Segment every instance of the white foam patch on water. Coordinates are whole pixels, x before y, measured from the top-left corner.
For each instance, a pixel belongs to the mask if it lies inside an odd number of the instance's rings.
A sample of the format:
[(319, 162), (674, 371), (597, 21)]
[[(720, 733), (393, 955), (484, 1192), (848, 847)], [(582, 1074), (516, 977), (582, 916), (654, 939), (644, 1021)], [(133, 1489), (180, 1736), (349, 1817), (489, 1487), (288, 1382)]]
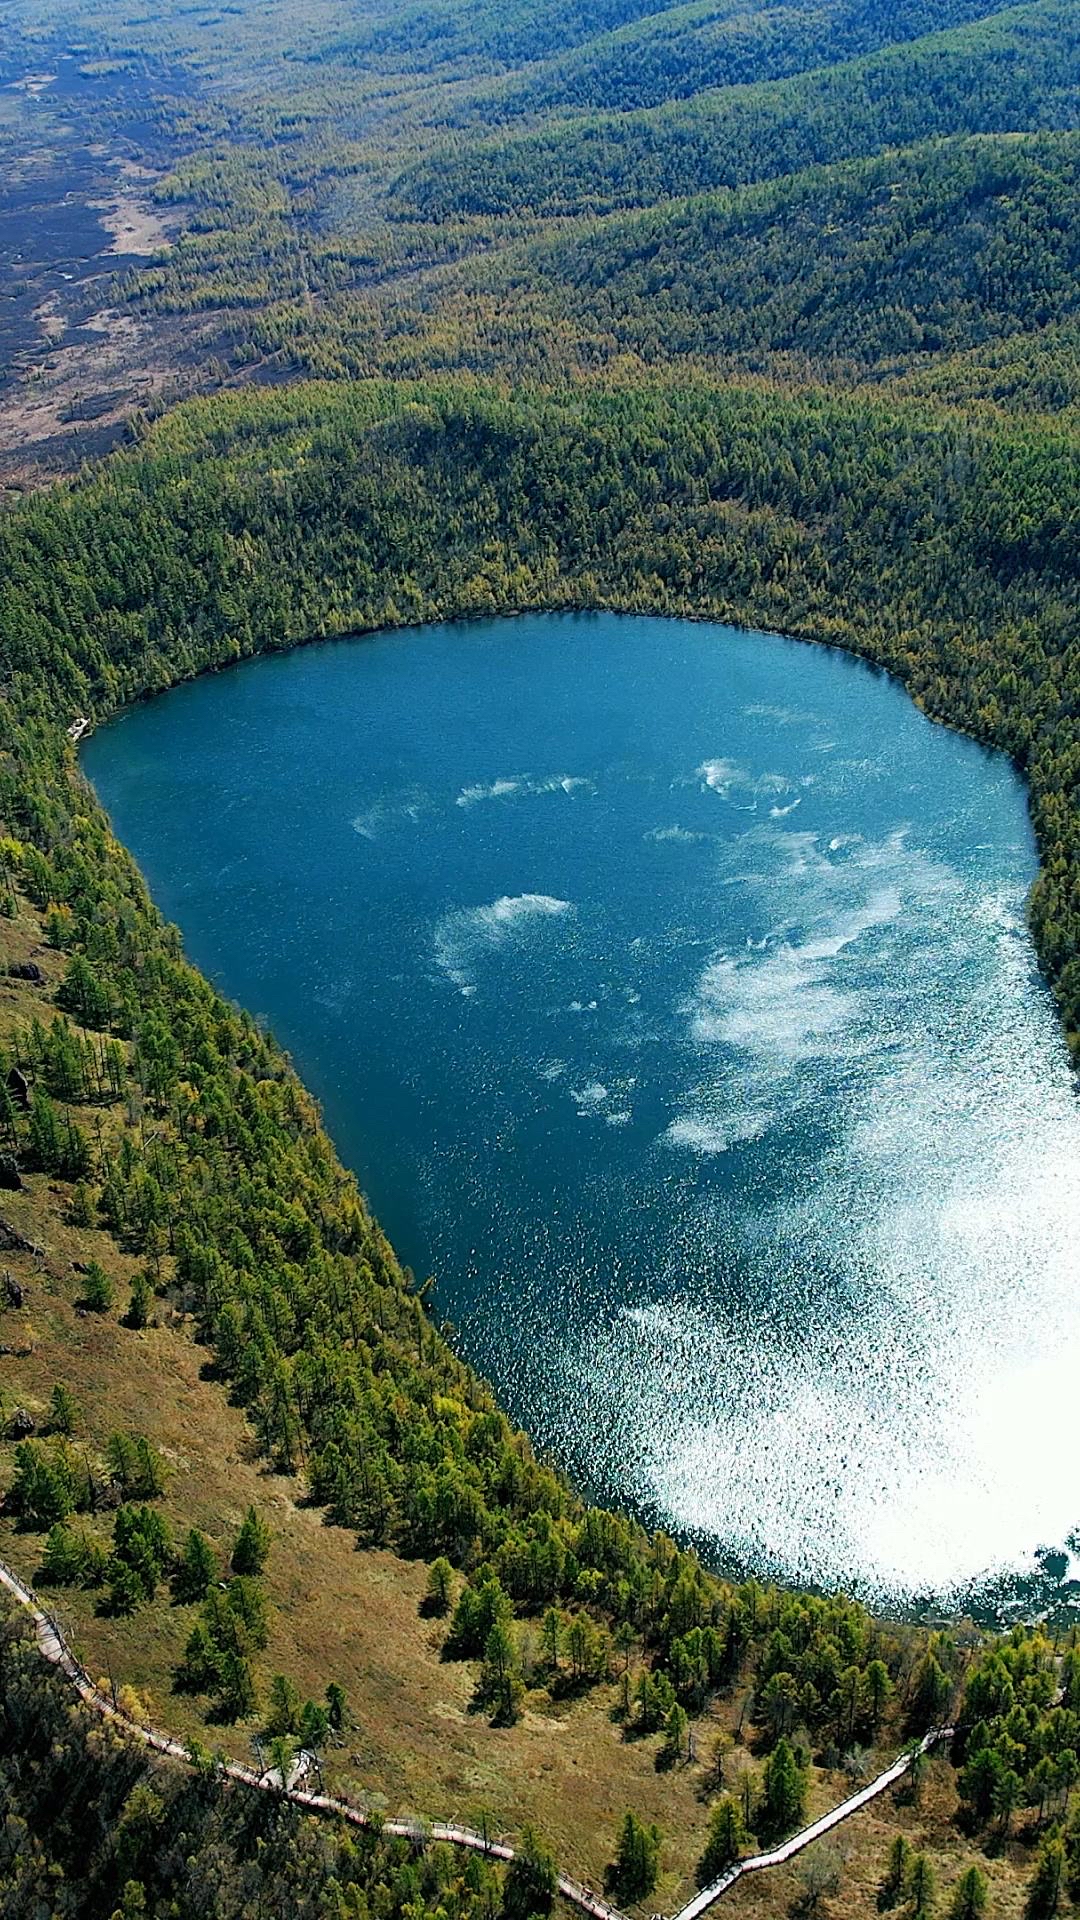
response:
[[(628, 1467), (628, 1490), (681, 1528), (723, 1541), (758, 1568), (825, 1585), (859, 1580), (873, 1598), (956, 1594), (970, 1580), (1030, 1566), (1036, 1546), (1061, 1546), (1080, 1520), (1075, 1464), (1080, 1448), (1080, 1117), (1067, 1059), (1047, 996), (1032, 991), (1033, 960), (1019, 890), (983, 887), (895, 831), (875, 843), (847, 833), (817, 836), (762, 826), (753, 834), (754, 871), (740, 880), (774, 922), (763, 942), (711, 953), (679, 1015), (688, 1052), (686, 1094), (662, 1142), (700, 1157), (704, 1184), (673, 1212), (655, 1259), (658, 1300), (581, 1329), (565, 1354), (568, 1420)], [(814, 1131), (819, 1150), (792, 1160), (790, 1189), (739, 1189), (753, 1167), (739, 1152), (776, 1117)], [(734, 1188), (711, 1185), (708, 1170), (720, 1157)], [(716, 885), (733, 879), (721, 858)]]
[(768, 810), (771, 817), (782, 818), (802, 803), (795, 784), (803, 785), (805, 781), (796, 782), (786, 774), (769, 771), (755, 774), (735, 760), (719, 757), (703, 762), (696, 770), (695, 779), (708, 790), (715, 793), (737, 812), (752, 813), (758, 810), (759, 803), (772, 799), (774, 804)]
[(724, 758), (715, 758), (702, 763), (697, 770), (697, 777), (712, 791), (726, 795), (734, 784), (746, 784), (750, 777), (737, 762)]
[(585, 776), (559, 775), (536, 778), (525, 775), (498, 778), (490, 783), (477, 783), (462, 788), (454, 803), (461, 808), (469, 808), (485, 801), (505, 799), (520, 795), (539, 796), (560, 792), (568, 796), (584, 790), (595, 791), (594, 782)]
[(726, 1153), (735, 1145), (761, 1139), (775, 1120), (770, 1112), (746, 1112), (720, 1117), (703, 1112), (689, 1112), (676, 1117), (665, 1131), (663, 1138), (672, 1145), (706, 1156)]
[(800, 942), (781, 941), (769, 952), (718, 956), (702, 973), (689, 1009), (693, 1036), (699, 1043), (719, 1043), (789, 1063), (807, 1058), (827, 1048), (831, 1055), (841, 1031), (855, 1022), (864, 1006), (863, 996), (832, 963), (863, 936), (892, 922), (900, 912), (900, 898), (894, 889), (879, 889), (861, 908), (823, 918), (815, 935)]
[(521, 936), (531, 925), (561, 919), (573, 913), (572, 902), (535, 892), (515, 896), (502, 896), (489, 904), (455, 911), (443, 917), (435, 928), (433, 944), (436, 964), (464, 994), (471, 995), (476, 989), (475, 973), (478, 962), (488, 953)]
[(430, 804), (428, 795), (423, 788), (411, 787), (395, 793), (384, 794), (355, 816), (350, 823), (353, 831), (360, 837), (372, 841), (376, 840), (384, 830), (406, 819), (415, 824)]
[(821, 716), (809, 710), (764, 702), (754, 702), (742, 706), (742, 714), (752, 718), (764, 718), (775, 724), (783, 726), (796, 726), (802, 728), (819, 727), (826, 724)]
[(524, 783), (519, 778), (500, 778), (489, 784), (476, 784), (463, 788), (457, 796), (456, 805), (464, 809), (484, 800), (497, 799), (510, 796), (521, 791)]
[(535, 790), (539, 793), (560, 792), (569, 795), (579, 791), (595, 791), (595, 786), (592, 780), (583, 776), (572, 776), (562, 775), (538, 784)]
[(697, 830), (687, 829), (677, 824), (669, 826), (647, 830), (643, 837), (648, 842), (659, 844), (670, 843), (687, 845), (703, 843), (712, 837)]
[(608, 1088), (598, 1081), (594, 1081), (579, 1089), (571, 1089), (571, 1097), (582, 1115), (595, 1114), (603, 1107), (608, 1098)]

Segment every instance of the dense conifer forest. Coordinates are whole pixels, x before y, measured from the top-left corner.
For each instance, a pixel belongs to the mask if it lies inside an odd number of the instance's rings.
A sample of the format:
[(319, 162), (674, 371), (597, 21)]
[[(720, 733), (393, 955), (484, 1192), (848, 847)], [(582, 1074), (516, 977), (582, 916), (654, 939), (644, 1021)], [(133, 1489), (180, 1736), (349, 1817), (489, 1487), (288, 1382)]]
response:
[[(136, 1332), (166, 1305), (204, 1347), (217, 1389), (245, 1409), (261, 1458), (366, 1550), (428, 1563), (424, 1605), (449, 1659), (474, 1663), (477, 1709), (505, 1728), (533, 1701), (619, 1686), (614, 1713), (674, 1765), (711, 1703), (745, 1691), (764, 1768), (740, 1800), (703, 1785), (702, 1878), (804, 1816), (809, 1765), (910, 1738), (954, 1714), (952, 1830), (998, 1874), (994, 1912), (1054, 1914), (1079, 1886), (1077, 1652), (1057, 1636), (876, 1622), (857, 1602), (719, 1578), (684, 1545), (586, 1503), (512, 1425), (432, 1320), (276, 1043), (191, 968), (79, 772), (70, 730), (204, 671), (321, 636), (529, 608), (615, 608), (741, 621), (849, 649), (898, 676), (926, 713), (1010, 754), (1027, 782), (1041, 861), (1030, 925), (1074, 1057), (1080, 1058), (1080, 377), (1077, 23), (1066, 0), (753, 5), (750, 0), (588, 0), (540, 15), (530, 6), (234, 7), (148, 16), (92, 0), (76, 7), (12, 9), (0, 148), (17, 190), (94, 138), (140, 169), (146, 206), (172, 219), (169, 244), (118, 260), (104, 289), (55, 294), (74, 329), (102, 310), (172, 352), (197, 398), (125, 408), (120, 449), (10, 506), (0, 521), (0, 929), (28, 916), (49, 964), (3, 1027), (2, 1162), (51, 1219), (102, 1236), (134, 1277), (124, 1320)], [(251, 1806), (203, 1767), (154, 1769), (81, 1715), (9, 1621), (0, 1658), (1, 1895), (12, 1916), (267, 1914), (522, 1920), (551, 1909), (548, 1854), (530, 1839), (531, 1877), (312, 1826), (284, 1804)], [(159, 1511), (166, 1477), (150, 1444), (118, 1428), (99, 1456), (73, 1442), (78, 1408), (59, 1377), (47, 1416), (15, 1438), (4, 1510), (51, 1584), (139, 1623), (168, 1588), (191, 1622), (176, 1685), (224, 1725), (261, 1718), (278, 1740), (327, 1739), (338, 1696), (303, 1703), (287, 1674), (266, 1681), (265, 1525), (253, 1506), (226, 1570), (196, 1527), (176, 1541)], [(934, 1912), (931, 1862), (898, 1831), (876, 1904)], [(647, 1901), (663, 1843), (628, 1813), (611, 1866), (616, 1893)], [(49, 370), (3, 342), (2, 415)], [(113, 1312), (117, 1283), (95, 1259), (82, 1263), (81, 1313)], [(982, 1867), (968, 1863), (948, 1893), (956, 1915), (985, 1911)], [(55, 98), (22, 82), (67, 61), (80, 78)], [(802, 1910), (838, 1913), (824, 1874)]]

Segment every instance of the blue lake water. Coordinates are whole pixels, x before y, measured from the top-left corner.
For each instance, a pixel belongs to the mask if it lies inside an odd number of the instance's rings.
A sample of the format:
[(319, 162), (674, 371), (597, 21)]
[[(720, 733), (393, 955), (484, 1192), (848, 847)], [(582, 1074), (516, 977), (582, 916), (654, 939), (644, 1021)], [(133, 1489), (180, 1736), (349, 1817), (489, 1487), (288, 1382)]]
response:
[(589, 614), (441, 626), (268, 656), (129, 712), (88, 742), (84, 766), (193, 957), (227, 993), (268, 1020), (323, 1103), (330, 1130), (404, 1259), (438, 1279), (437, 1304), (511, 1412), (592, 1491), (695, 1538), (719, 1560), (804, 1581), (855, 1584), (871, 1598), (905, 1600), (1027, 1565), (1035, 1548), (1061, 1545), (1078, 1520), (1080, 1123), (1062, 1040), (1023, 923), (1036, 860), (1022, 786), (1006, 761), (928, 722), (887, 678), (840, 654), (769, 636), (667, 620)]

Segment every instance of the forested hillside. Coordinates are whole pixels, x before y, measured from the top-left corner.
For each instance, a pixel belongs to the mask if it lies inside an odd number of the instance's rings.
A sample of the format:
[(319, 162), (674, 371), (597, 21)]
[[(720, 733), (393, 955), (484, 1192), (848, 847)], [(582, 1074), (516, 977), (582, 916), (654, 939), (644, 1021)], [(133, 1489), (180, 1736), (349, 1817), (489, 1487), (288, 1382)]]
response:
[(689, 0), (683, 5), (662, 9), (607, 34), (596, 33), (584, 46), (537, 63), (524, 77), (505, 80), (466, 106), (466, 114), (483, 112), (483, 118), (512, 119), (556, 109), (582, 108), (630, 110), (685, 98), (705, 88), (738, 85), (799, 72), (863, 54), (886, 43), (913, 40), (926, 33), (976, 19), (993, 10), (991, 0), (902, 0), (889, 10), (866, 0), (841, 0), (826, 10), (811, 10), (797, 3), (774, 7), (733, 5), (730, 0)]
[(599, 224), (511, 254), (504, 266), (506, 298), (519, 290), (531, 306), (546, 296), (557, 316), (571, 316), (582, 331), (612, 336), (618, 349), (633, 348), (649, 360), (659, 356), (748, 357), (762, 367), (778, 352), (873, 365), (980, 346), (1072, 318), (1080, 301), (1080, 231), (1070, 214), (1080, 183), (1080, 136), (934, 142), (868, 162), (816, 169), (780, 183)]
[[(175, 360), (178, 385), (309, 375), (352, 378), (463, 369), (512, 377), (567, 379), (630, 351), (648, 360), (675, 355), (804, 377), (807, 357), (827, 379), (934, 366), (934, 391), (947, 395), (955, 357), (1022, 337), (1038, 360), (1040, 336), (1076, 311), (1074, 132), (1080, 123), (1080, 49), (1075, 9), (1061, 0), (1028, 0), (1004, 10), (973, 0), (951, 6), (830, 4), (587, 7), (529, 17), (517, 6), (302, 13), (284, 0), (254, 18), (244, 7), (188, 26), (177, 12), (134, 30), (103, 0), (76, 9), (94, 57), (77, 70), (82, 93), (21, 95), (1, 139), (14, 156), (42, 135), (56, 142), (57, 165), (94, 126), (153, 166), (141, 193), (152, 220), (165, 219), (172, 244), (126, 263), (92, 298), (60, 283), (53, 298), (70, 311), (72, 374), (65, 388), (54, 319), (38, 360), (0, 387), (0, 414), (59, 375), (65, 405), (51, 416), (56, 453), (94, 411), (84, 383), (115, 393), (89, 359), (75, 360), (76, 321), (113, 330)], [(64, 22), (39, 23), (23, 0), (24, 58), (63, 60)], [(1070, 373), (1032, 383), (1033, 403)], [(1012, 388), (1031, 357), (1010, 356)], [(972, 398), (971, 377), (958, 367), (958, 396)]]
[(430, 219), (468, 213), (568, 214), (650, 204), (659, 200), (799, 173), (806, 167), (871, 154), (938, 135), (1076, 126), (1080, 25), (1068, 0), (1037, 0), (1037, 4), (1012, 7), (977, 21), (778, 81), (702, 90), (694, 99), (645, 111), (575, 117), (533, 133), (446, 144), (399, 176), (392, 189), (400, 211)]
[[(673, 1904), (751, 1842), (788, 1830), (945, 1713), (960, 1716), (955, 1753), (835, 1869), (738, 1894), (756, 1913), (932, 1914), (934, 1865), (957, 1920), (982, 1913), (1052, 1915), (1079, 1884), (1077, 1665), (1070, 1639), (874, 1621), (856, 1602), (723, 1578), (681, 1543), (587, 1504), (506, 1418), (431, 1319), (275, 1042), (190, 967), (79, 773), (69, 730), (202, 671), (323, 635), (524, 608), (603, 607), (720, 617), (840, 645), (895, 672), (928, 714), (1012, 755), (1028, 784), (1041, 864), (1030, 924), (1074, 1057), (1080, 1059), (1080, 222), (1080, 39), (1069, 0), (873, 0), (585, 1), (542, 13), (515, 0), (385, 7), (291, 0), (135, 14), (112, 0), (14, 1), (1, 60), (0, 146), (12, 192), (0, 238), (12, 296), (0, 340), (0, 737), (0, 1043), (2, 1057), (4, 1546), (106, 1660), (150, 1676), (186, 1727), (298, 1743), (433, 1812), (460, 1751), (443, 1729), (471, 1720), (460, 1791), (549, 1828), (626, 1905)], [(14, 1631), (5, 1628), (0, 1718), (6, 1912), (164, 1920), (287, 1912), (382, 1920), (527, 1920), (551, 1907), (549, 1877), (514, 1888), (442, 1856), (305, 1828), (284, 1807), (240, 1805), (201, 1759), (194, 1776), (157, 1774), (69, 1711)], [(212, 1458), (217, 1428), (247, 1421), (242, 1528), (207, 1510), (127, 1410), (158, 1395), (184, 1380), (181, 1459)], [(332, 1660), (371, 1609), (348, 1713)], [(265, 1485), (289, 1519), (280, 1569), (258, 1499)], [(457, 1685), (416, 1735), (438, 1665)], [(317, 1541), (350, 1603), (316, 1592)], [(638, 1807), (617, 1848), (612, 1807), (632, 1791)], [(74, 477), (17, 500), (60, 468)]]
[[(1067, 638), (1076, 612), (1076, 464), (1071, 439), (1046, 426), (976, 427), (932, 410), (713, 385), (611, 385), (579, 396), (506, 398), (467, 382), (410, 386), (311, 386), (196, 403), (165, 418), (136, 449), (76, 486), (47, 494), (0, 527), (6, 705), (2, 799), (7, 877), (39, 913), (66, 966), (51, 1027), (39, 1020), (14, 1043), (34, 1101), (8, 1134), (31, 1180), (44, 1177), (147, 1267), (151, 1290), (188, 1314), (277, 1469), (302, 1473), (314, 1499), (361, 1542), (431, 1559), (435, 1604), (452, 1607), (447, 1651), (480, 1661), (477, 1696), (497, 1724), (520, 1713), (529, 1619), (551, 1634), (554, 1685), (567, 1647), (587, 1688), (609, 1673), (618, 1647), (640, 1647), (633, 1724), (679, 1728), (751, 1665), (771, 1688), (765, 1751), (798, 1719), (806, 1740), (823, 1753), (844, 1726), (874, 1731), (875, 1697), (901, 1686), (906, 1724), (918, 1729), (944, 1710), (964, 1670), (961, 1647), (947, 1638), (919, 1653), (846, 1601), (791, 1600), (715, 1581), (687, 1552), (583, 1505), (510, 1426), (432, 1328), (277, 1050), (186, 966), (76, 773), (62, 727), (75, 711), (95, 716), (183, 674), (320, 633), (522, 605), (608, 605), (708, 612), (828, 637), (891, 665), (927, 707), (1014, 751), (1030, 779), (1045, 868), (1034, 923), (1068, 1025), (1077, 1023), (1073, 666)], [(80, 1536), (90, 1483), (50, 1442), (22, 1448), (14, 1492), (23, 1527), (48, 1533), (48, 1561), (63, 1581), (108, 1583), (137, 1623), (144, 1552), (165, 1573), (170, 1549), (143, 1519), (104, 1562)], [(240, 1720), (258, 1708), (262, 1613), (240, 1578), (236, 1613), (211, 1606), (192, 1629), (177, 1682)], [(114, 1072), (141, 1124), (117, 1142), (91, 1125), (103, 1099), (97, 1047), (118, 1047)], [(763, 1836), (776, 1818), (767, 1797), (743, 1816)]]

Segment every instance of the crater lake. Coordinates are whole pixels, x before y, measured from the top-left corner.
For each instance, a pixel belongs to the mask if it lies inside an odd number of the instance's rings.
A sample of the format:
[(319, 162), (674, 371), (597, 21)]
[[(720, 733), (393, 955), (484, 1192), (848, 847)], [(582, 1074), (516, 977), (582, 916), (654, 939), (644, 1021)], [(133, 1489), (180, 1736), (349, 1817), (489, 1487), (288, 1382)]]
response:
[(890, 679), (842, 653), (771, 636), (661, 618), (539, 614), (397, 632), (265, 656), (126, 712), (87, 742), (83, 765), (191, 956), (226, 993), (268, 1022), (321, 1102), (331, 1133), (404, 1261), (437, 1281), (434, 1303), (505, 1406), (589, 1493), (693, 1540), (718, 1564), (812, 1584), (845, 1584), (880, 1604), (946, 1601), (1035, 1566), (1037, 1550), (1064, 1547), (1080, 1514), (1073, 1469), (1080, 1437), (1080, 1290), (1077, 1286), (1079, 1119), (1065, 1047), (1024, 923), (1036, 859), (1023, 786), (1007, 761), (928, 721)]

